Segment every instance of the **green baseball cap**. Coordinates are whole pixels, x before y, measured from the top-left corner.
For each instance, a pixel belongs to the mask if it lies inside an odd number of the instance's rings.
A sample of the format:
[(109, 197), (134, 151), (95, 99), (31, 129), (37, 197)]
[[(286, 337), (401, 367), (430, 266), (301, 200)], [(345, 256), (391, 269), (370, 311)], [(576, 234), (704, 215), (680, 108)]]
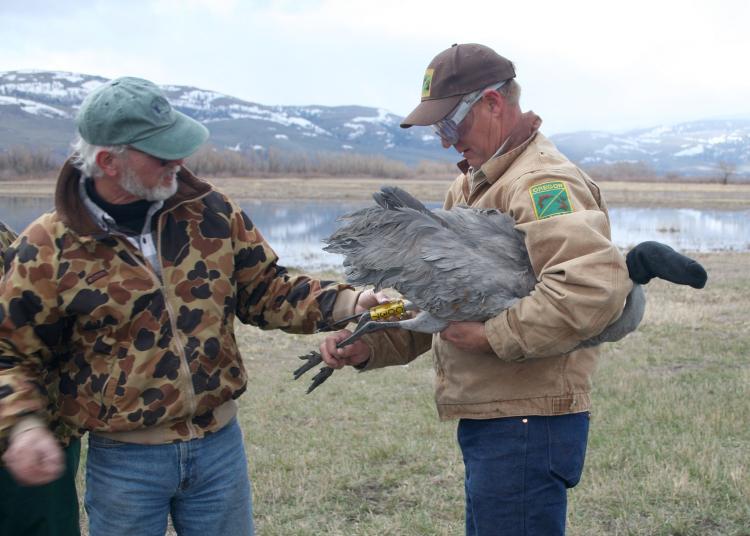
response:
[(102, 146), (127, 145), (158, 158), (168, 160), (178, 160), (188, 156), (207, 140), (209, 133), (206, 127), (181, 112), (174, 110), (158, 86), (148, 80), (132, 77), (122, 77), (108, 82), (98, 87), (85, 98), (76, 117), (76, 123), (80, 135), (88, 143)]
[(469, 44), (455, 44), (434, 57), (426, 69), (423, 80), (420, 104), (404, 119), (400, 126), (405, 129), (415, 125), (425, 126), (432, 125), (445, 118), (457, 105), (463, 96), (496, 83), (515, 78), (515, 70), (512, 62), (498, 54), (487, 46), (471, 43)]

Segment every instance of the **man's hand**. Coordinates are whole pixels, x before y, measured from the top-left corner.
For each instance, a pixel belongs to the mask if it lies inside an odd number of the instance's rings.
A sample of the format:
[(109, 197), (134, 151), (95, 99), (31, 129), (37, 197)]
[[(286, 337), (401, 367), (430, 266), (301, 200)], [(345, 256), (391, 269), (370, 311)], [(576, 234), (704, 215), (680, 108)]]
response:
[(465, 351), (472, 352), (492, 353), (493, 352), (486, 335), (484, 323), (480, 322), (450, 322), (447, 328), (440, 332), (441, 339), (450, 343), (460, 349)]
[(29, 486), (36, 486), (49, 483), (60, 477), (64, 471), (64, 456), (61, 448), (51, 432), (46, 427), (35, 427), (22, 432), (12, 438), (9, 447), (3, 457), (3, 461), (11, 474), (19, 484)]
[(370, 349), (362, 340), (358, 340), (351, 344), (339, 349), (335, 348), (337, 343), (352, 334), (349, 330), (341, 330), (327, 337), (320, 346), (320, 352), (321, 356), (327, 365), (334, 369), (338, 369), (348, 365), (354, 366), (359, 365), (365, 362), (369, 359)]
[(359, 296), (354, 313), (362, 313), (379, 304), (387, 302), (391, 299), (382, 291), (376, 293), (373, 289), (369, 289), (362, 292)]

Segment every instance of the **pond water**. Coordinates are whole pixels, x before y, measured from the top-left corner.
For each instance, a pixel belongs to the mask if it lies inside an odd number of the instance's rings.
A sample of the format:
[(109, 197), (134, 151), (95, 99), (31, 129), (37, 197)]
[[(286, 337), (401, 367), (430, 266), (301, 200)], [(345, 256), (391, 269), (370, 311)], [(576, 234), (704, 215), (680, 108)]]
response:
[[(610, 207), (613, 240), (619, 247), (626, 249), (644, 240), (657, 240), (685, 252), (736, 251), (750, 251), (750, 209), (737, 211), (658, 208)], [(342, 203), (307, 201), (240, 201), (240, 204), (279, 255), (282, 264), (308, 270), (316, 270), (341, 266), (341, 257), (321, 251), (322, 240), (336, 229), (336, 218), (342, 214), (368, 205), (368, 202)], [(51, 209), (53, 202), (48, 198), (0, 198), (0, 219), (18, 231), (22, 229), (42, 213)], [(431, 203), (428, 207), (435, 208), (440, 203)]]

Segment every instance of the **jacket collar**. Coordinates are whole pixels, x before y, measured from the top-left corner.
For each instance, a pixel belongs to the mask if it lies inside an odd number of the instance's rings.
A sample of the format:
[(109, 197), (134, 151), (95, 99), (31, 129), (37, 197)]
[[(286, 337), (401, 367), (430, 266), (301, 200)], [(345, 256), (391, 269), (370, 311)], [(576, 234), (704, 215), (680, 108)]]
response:
[[(119, 227), (113, 217), (108, 213), (93, 200), (87, 190), (87, 182), (93, 180), (84, 178), (78, 181), (80, 197), (89, 214), (99, 229), (106, 235), (116, 233), (128, 235), (133, 233), (131, 231), (125, 230)], [(151, 228), (151, 221), (153, 217), (164, 205), (164, 201), (151, 202), (144, 221), (144, 225), (141, 233), (147, 233)]]
[[(107, 234), (111, 227), (111, 218), (95, 205), (86, 195), (83, 183), (84, 179), (79, 170), (73, 166), (70, 158), (64, 163), (57, 180), (55, 195), (55, 208), (60, 219), (65, 225), (81, 235), (91, 235), (96, 236)], [(211, 186), (193, 175), (189, 170), (183, 167), (177, 175), (178, 189), (175, 195), (164, 202), (164, 211), (184, 202), (198, 198), (211, 190)]]
[(485, 182), (493, 183), (504, 174), (515, 160), (526, 148), (536, 135), (542, 122), (541, 118), (532, 111), (521, 114), (521, 118), (508, 137), (492, 157), (477, 170), (471, 167), (465, 159), (457, 164), (463, 174), (472, 178), (472, 182)]

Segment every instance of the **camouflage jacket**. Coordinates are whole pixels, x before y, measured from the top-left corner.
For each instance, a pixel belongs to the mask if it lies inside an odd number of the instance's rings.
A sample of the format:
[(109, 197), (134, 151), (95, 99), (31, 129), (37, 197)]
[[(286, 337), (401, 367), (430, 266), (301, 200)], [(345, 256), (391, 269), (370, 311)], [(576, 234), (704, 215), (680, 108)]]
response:
[(8, 271), (0, 289), (0, 436), (27, 414), (38, 414), (44, 409), (42, 370), (59, 369), (60, 417), (79, 435), (86, 431), (131, 432), (158, 426), (162, 442), (198, 438), (220, 426), (213, 411), (241, 394), (246, 389), (246, 375), (233, 330), (234, 318), (267, 329), (278, 328), (291, 332), (312, 332), (352, 312), (357, 294), (350, 286), (313, 280), (305, 276), (290, 277), (250, 219), (232, 201), (184, 169), (178, 176), (179, 189), (154, 219), (153, 232), (161, 267), (157, 272), (124, 235), (104, 231), (89, 214), (79, 193), (80, 173), (67, 162), (58, 180), (54, 210), (33, 222), (7, 252), (6, 263)]
[[(5, 253), (16, 238), (15, 232), (2, 222), (0, 222), (0, 278), (4, 272), (4, 265), (3, 258)], [(0, 438), (0, 453), (4, 452), (7, 445), (3, 438)]]
[[(13, 230), (8, 227), (4, 223), (0, 222), (0, 258), (3, 257), (5, 252), (16, 238), (16, 235)], [(3, 263), (0, 263), (0, 277), (4, 272), (4, 267)]]

